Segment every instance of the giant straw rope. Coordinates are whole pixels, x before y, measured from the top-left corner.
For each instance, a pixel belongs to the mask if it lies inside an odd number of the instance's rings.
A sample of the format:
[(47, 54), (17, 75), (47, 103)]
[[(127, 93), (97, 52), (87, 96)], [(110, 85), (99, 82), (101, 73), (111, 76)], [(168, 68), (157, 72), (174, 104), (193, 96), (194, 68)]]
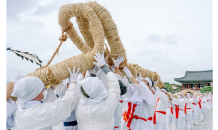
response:
[[(165, 86), (161, 80), (160, 76), (156, 73), (143, 68), (136, 64), (127, 63), (127, 61), (125, 49), (122, 43), (118, 33), (117, 27), (112, 18), (108, 10), (96, 2), (89, 2), (85, 3), (68, 4), (61, 7), (58, 16), (58, 21), (62, 29), (62, 37), (65, 31), (68, 35), (72, 41), (83, 54), (77, 55), (79, 56), (74, 56), (63, 61), (50, 66), (48, 66), (58, 51), (62, 42), (61, 43), (49, 62), (46, 66), (39, 69), (30, 74), (25, 76), (34, 76), (40, 78), (46, 86), (49, 85), (59, 84), (63, 80), (69, 77), (68, 67), (72, 70), (73, 66), (76, 66), (76, 69), (80, 67), (80, 73), (87, 70), (93, 68), (95, 59), (94, 58), (94, 54), (98, 52), (103, 52), (104, 48), (104, 37), (108, 42), (110, 49), (110, 53), (107, 48), (104, 55), (108, 57), (108, 65), (110, 66), (114, 64), (112, 58), (116, 59), (120, 55), (124, 56), (125, 60), (121, 63), (120, 67), (121, 71), (125, 65), (131, 72), (135, 78), (140, 72), (143, 78), (148, 77), (155, 81), (159, 80), (157, 84), (160, 88)], [(80, 31), (83, 37), (83, 39), (79, 36), (76, 30), (70, 20), (71, 17), (75, 17)]]

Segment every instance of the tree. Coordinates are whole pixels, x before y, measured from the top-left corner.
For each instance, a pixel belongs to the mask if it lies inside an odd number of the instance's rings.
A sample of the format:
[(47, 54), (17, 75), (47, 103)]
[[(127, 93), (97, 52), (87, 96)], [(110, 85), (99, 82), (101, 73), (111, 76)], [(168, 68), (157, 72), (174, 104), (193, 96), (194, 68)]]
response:
[(199, 91), (203, 93), (213, 92), (213, 86), (208, 86), (203, 88)]

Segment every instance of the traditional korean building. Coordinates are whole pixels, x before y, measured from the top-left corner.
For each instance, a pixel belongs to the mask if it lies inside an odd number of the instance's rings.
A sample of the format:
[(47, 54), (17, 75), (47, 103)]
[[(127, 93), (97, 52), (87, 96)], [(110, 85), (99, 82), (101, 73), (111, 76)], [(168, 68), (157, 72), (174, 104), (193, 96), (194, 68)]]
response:
[(206, 86), (210, 86), (210, 83), (214, 82), (213, 81), (213, 70), (208, 70), (204, 71), (186, 71), (185, 76), (180, 78), (174, 78), (174, 80), (181, 83), (182, 84), (182, 88), (185, 89), (190, 89), (199, 90), (199, 89), (204, 87)]

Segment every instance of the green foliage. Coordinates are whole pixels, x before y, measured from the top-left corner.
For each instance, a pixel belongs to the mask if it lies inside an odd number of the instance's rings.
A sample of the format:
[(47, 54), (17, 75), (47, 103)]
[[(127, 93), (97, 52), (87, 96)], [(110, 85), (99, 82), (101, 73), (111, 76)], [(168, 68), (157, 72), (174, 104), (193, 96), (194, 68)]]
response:
[(213, 92), (213, 86), (208, 86), (203, 88), (199, 91), (204, 93), (206, 92), (207, 94), (209, 92)]
[[(168, 92), (176, 92), (181, 91), (179, 90), (183, 87), (181, 85), (173, 84), (166, 85), (165, 83), (165, 87), (166, 87)], [(177, 88), (176, 89), (172, 89), (172, 86), (176, 86)]]

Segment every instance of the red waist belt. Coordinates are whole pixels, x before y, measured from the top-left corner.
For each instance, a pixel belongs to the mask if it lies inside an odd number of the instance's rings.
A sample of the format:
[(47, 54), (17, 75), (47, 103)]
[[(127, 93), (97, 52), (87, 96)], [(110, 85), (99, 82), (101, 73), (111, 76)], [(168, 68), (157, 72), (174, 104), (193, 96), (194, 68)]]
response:
[(192, 103), (194, 105), (198, 105), (196, 103)]
[(115, 126), (114, 128), (119, 128), (119, 126)]
[(171, 112), (173, 115), (173, 107), (169, 107), (167, 108), (171, 108)]

